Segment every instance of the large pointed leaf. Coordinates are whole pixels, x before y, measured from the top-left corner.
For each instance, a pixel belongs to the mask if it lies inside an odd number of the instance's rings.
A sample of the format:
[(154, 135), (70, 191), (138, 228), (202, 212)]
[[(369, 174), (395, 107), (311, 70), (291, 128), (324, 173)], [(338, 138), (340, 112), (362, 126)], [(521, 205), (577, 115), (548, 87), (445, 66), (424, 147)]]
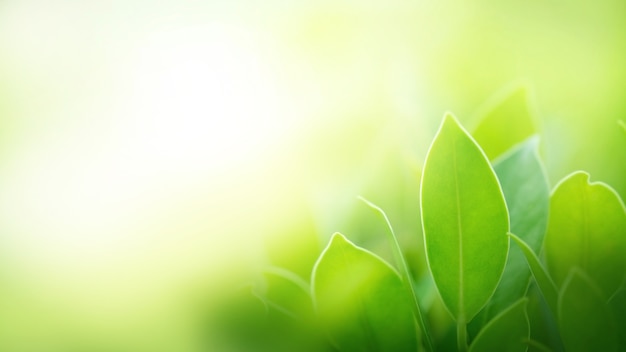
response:
[(384, 261), (370, 252), (356, 246), (339, 234), (335, 234), (315, 265), (312, 277), (312, 290), (315, 308), (330, 337), (340, 350), (349, 352), (370, 351), (416, 351), (418, 347), (415, 322), (412, 312), (411, 301), (397, 273)]
[(472, 135), (481, 146), (488, 157), (492, 160), (508, 150), (515, 145), (525, 140), (536, 132), (535, 121), (528, 102), (528, 91), (526, 87), (522, 86), (512, 90), (508, 90), (496, 97), (485, 107), (480, 115), (481, 120), (473, 131)]
[(512, 352), (516, 351), (523, 352), (527, 350), (530, 333), (529, 320), (526, 312), (527, 298), (522, 298), (498, 315), (484, 327), (470, 346), (470, 352), (480, 352), (503, 351)]
[(484, 154), (476, 143), (451, 115), (446, 115), (428, 153), (423, 172), (421, 188), (421, 208), (427, 258), (435, 283), (446, 306), (458, 322), (466, 322), (472, 319), (491, 297), (499, 281), (506, 262), (509, 243), (507, 235), (509, 228), (508, 213), (502, 191), (495, 174)]
[(618, 336), (614, 318), (601, 291), (587, 276), (577, 269), (574, 269), (565, 281), (559, 295), (558, 309), (559, 313), (558, 321), (562, 339), (568, 352), (585, 351), (618, 351)]
[(575, 172), (559, 183), (551, 197), (549, 225), (546, 237), (546, 256), (547, 268), (558, 286), (561, 286), (572, 268), (578, 267), (592, 277), (602, 290), (607, 298), (616, 291), (626, 276), (626, 210), (618, 195), (608, 185), (601, 183), (589, 183), (589, 174), (582, 172)]
[[(533, 137), (515, 148), (497, 160), (494, 165), (494, 169), (500, 181), (510, 215), (511, 231), (525, 241), (535, 253), (539, 253), (547, 226), (549, 203), (549, 188), (537, 150), (539, 141), (537, 137)], [(530, 277), (530, 271), (522, 251), (518, 246), (511, 246), (503, 276), (493, 296), (487, 305), (472, 323), (481, 326), (485, 324), (501, 311), (505, 309), (524, 296), (527, 289)]]

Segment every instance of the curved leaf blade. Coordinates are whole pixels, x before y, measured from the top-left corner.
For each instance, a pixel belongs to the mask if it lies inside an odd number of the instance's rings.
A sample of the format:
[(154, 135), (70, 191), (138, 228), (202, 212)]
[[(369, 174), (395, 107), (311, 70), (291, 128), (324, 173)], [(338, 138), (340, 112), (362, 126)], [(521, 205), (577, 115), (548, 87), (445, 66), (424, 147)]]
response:
[(509, 229), (508, 213), (502, 191), (495, 174), (485, 155), (477, 144), (449, 113), (444, 119), (427, 155), (422, 177), (421, 193), (422, 220), (427, 258), (432, 275), (439, 292), (446, 306), (458, 322), (466, 322), (472, 319), (490, 298), (499, 282), (506, 261), (509, 244), (507, 233)]
[(530, 334), (530, 329), (528, 316), (526, 312), (526, 308), (528, 300), (527, 298), (522, 298), (496, 316), (480, 332), (470, 346), (469, 352), (493, 351), (526, 352), (528, 345), (528, 341)]
[(600, 289), (595, 285), (593, 281), (577, 269), (573, 269), (564, 283), (559, 296), (558, 307), (558, 321), (562, 339), (567, 351), (618, 351), (618, 336), (614, 318)]
[(333, 341), (341, 351), (414, 351), (418, 349), (416, 324), (412, 313), (411, 302), (399, 276), (386, 262), (370, 252), (356, 246), (340, 234), (335, 234), (315, 265), (312, 277), (312, 294), (316, 311), (320, 320)]
[[(494, 169), (500, 181), (509, 212), (512, 232), (520, 236), (530, 247), (535, 253), (539, 253), (547, 227), (549, 204), (549, 188), (542, 164), (538, 152), (539, 139), (535, 136), (529, 139), (498, 159), (494, 164)], [(521, 249), (517, 246), (511, 246), (502, 278), (494, 294), (489, 302), (472, 324), (483, 325), (525, 295), (529, 282), (531, 273)]]
[(626, 210), (617, 193), (606, 184), (596, 182), (590, 183), (588, 173), (576, 172), (567, 177), (558, 184), (551, 197), (549, 225), (546, 236), (546, 262), (548, 270), (558, 286), (562, 285), (572, 268), (577, 267), (593, 278), (607, 298), (618, 289), (626, 276)]
[(504, 153), (515, 145), (522, 142), (537, 132), (535, 125), (535, 119), (528, 101), (528, 88), (525, 86), (518, 86), (513, 89), (509, 89), (495, 97), (482, 110), (480, 122), (473, 130), (472, 135), (481, 146), (488, 157), (492, 160)]
[(556, 318), (557, 312), (558, 292), (556, 286), (546, 270), (533, 250), (521, 239), (513, 234), (508, 234), (515, 242), (522, 251), (540, 290), (553, 314)]

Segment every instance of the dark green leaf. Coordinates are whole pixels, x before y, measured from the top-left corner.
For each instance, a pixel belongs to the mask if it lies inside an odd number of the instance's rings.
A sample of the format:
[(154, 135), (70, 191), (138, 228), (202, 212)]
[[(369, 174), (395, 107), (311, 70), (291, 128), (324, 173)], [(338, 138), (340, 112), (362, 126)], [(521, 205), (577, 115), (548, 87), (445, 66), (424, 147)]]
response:
[(559, 297), (558, 307), (559, 317), (558, 321), (562, 339), (568, 352), (585, 351), (618, 351), (618, 336), (615, 321), (601, 291), (581, 270), (573, 269), (564, 282)]
[(436, 285), (446, 306), (458, 322), (466, 322), (472, 319), (491, 297), (499, 281), (506, 262), (509, 244), (506, 234), (509, 230), (509, 218), (503, 194), (495, 174), (485, 155), (477, 144), (449, 113), (445, 117), (428, 153), (423, 172), (421, 188), (421, 208), (427, 258)]
[(315, 265), (312, 280), (312, 289), (315, 308), (330, 337), (341, 351), (351, 352), (368, 351), (416, 351), (418, 347), (415, 322), (412, 312), (411, 301), (397, 273), (384, 261), (370, 252), (355, 246), (340, 234), (335, 234)]
[(495, 317), (484, 327), (470, 346), (470, 352), (477, 352), (504, 351), (515, 352), (513, 351), (526, 352), (528, 345), (528, 341), (530, 334), (530, 330), (528, 318), (526, 311), (527, 299), (523, 298), (518, 301)]

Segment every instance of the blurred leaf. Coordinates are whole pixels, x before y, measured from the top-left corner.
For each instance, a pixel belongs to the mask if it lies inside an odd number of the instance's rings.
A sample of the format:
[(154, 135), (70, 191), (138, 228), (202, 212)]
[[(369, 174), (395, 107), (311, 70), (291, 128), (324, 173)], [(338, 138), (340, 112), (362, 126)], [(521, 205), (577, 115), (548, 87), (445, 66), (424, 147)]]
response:
[(526, 294), (526, 296), (529, 300), (527, 307), (527, 312), (529, 319), (530, 329), (531, 333), (529, 341), (528, 352), (544, 352), (548, 351), (559, 352), (563, 352), (564, 348), (560, 337), (557, 324), (556, 307), (553, 314), (552, 309), (548, 305), (536, 282), (532, 281)]
[(562, 285), (573, 266), (578, 267), (595, 280), (607, 298), (617, 290), (626, 276), (626, 211), (619, 197), (612, 188), (605, 184), (596, 182), (589, 184), (589, 174), (582, 172), (575, 172), (567, 177), (558, 184), (551, 197), (549, 226), (546, 236), (546, 261), (548, 270), (558, 286)]
[(267, 305), (254, 291), (252, 286), (246, 286), (228, 294), (223, 298), (212, 313), (210, 323), (214, 332), (219, 339), (218, 343), (224, 346), (228, 346), (240, 348), (248, 350), (254, 346), (267, 345), (268, 319), (269, 309)]
[[(549, 188), (537, 150), (539, 141), (538, 137), (533, 137), (510, 151), (495, 162), (494, 169), (500, 181), (509, 212), (511, 224), (511, 232), (515, 233), (528, 244), (535, 253), (539, 253), (547, 226), (549, 203)], [(502, 311), (524, 296), (527, 289), (531, 273), (524, 257), (522, 250), (516, 246), (511, 246), (502, 278), (490, 301), (473, 321), (471, 326), (478, 329)]]
[(622, 127), (624, 132), (626, 133), (626, 123), (624, 121), (620, 120), (618, 120), (618, 124)]
[(501, 277), (507, 259), (509, 220), (504, 197), (495, 174), (484, 154), (476, 143), (451, 115), (446, 115), (428, 153), (424, 168), (421, 187), (421, 197), (422, 217), (427, 257), (434, 280), (445, 304), (457, 321), (464, 323), (472, 319), (491, 297)]
[(525, 352), (528, 346), (527, 341), (530, 335), (530, 328), (526, 309), (528, 298), (522, 298), (498, 315), (484, 327), (470, 346), (470, 352), (489, 351), (518, 351)]
[(388, 229), (387, 233), (390, 247), (391, 247), (397, 267), (400, 269), (400, 275), (405, 288), (412, 302), (413, 313), (416, 318), (425, 343), (429, 351), (432, 350), (432, 344), (429, 330), (425, 322), (413, 282), (403, 253), (390, 221), (383, 209), (368, 200), (362, 197), (359, 197), (362, 201), (378, 213), (384, 220), (387, 225)]
[(511, 237), (522, 251), (525, 257), (537, 284), (553, 314), (556, 318), (557, 308), (558, 292), (554, 283), (548, 273), (539, 260), (539, 259), (533, 250), (521, 239), (513, 234), (508, 235)]
[(342, 235), (337, 233), (333, 237), (315, 265), (312, 277), (312, 289), (315, 308), (322, 323), (332, 340), (341, 351), (355, 352), (362, 351), (416, 351), (418, 347), (415, 322), (412, 312), (411, 301), (397, 273), (385, 262), (371, 252), (355, 246)]
[(567, 351), (573, 352), (578, 351), (616, 351), (618, 347), (618, 337), (614, 319), (600, 289), (581, 271), (574, 268), (564, 282), (559, 297), (558, 307), (559, 315), (558, 321), (561, 335)]
[[(616, 319), (616, 323), (619, 331), (626, 332), (626, 287), (623, 287), (619, 290), (610, 298), (609, 303), (611, 311), (614, 312), (614, 316)], [(626, 350), (626, 333), (619, 334), (619, 342), (621, 350)]]
[(306, 319), (312, 317), (312, 307), (310, 293), (310, 289), (307, 283), (295, 274), (287, 270), (279, 268), (272, 267), (266, 269), (263, 274), (267, 286), (265, 291), (264, 298), (268, 303), (277, 304), (289, 313), (301, 318)]
[(528, 102), (528, 90), (524, 85), (511, 91), (506, 91), (488, 102), (480, 116), (480, 122), (473, 131), (472, 135), (483, 149), (486, 155), (492, 160), (537, 132), (532, 114)]

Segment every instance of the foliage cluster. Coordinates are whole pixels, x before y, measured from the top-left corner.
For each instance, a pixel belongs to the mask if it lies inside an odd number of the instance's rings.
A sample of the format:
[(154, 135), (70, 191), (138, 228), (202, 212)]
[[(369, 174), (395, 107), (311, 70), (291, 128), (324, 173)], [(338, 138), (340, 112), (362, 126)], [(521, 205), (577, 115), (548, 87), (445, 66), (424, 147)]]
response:
[[(386, 222), (388, 245), (395, 259), (390, 264), (374, 253), (358, 246), (339, 233), (334, 234), (315, 264), (309, 282), (284, 269), (274, 268), (265, 271), (262, 289), (251, 285), (229, 301), (217, 316), (222, 350), (245, 351), (446, 351), (547, 351), (626, 350), (626, 209), (618, 194), (607, 184), (590, 181), (590, 175), (580, 170), (570, 174), (550, 190), (540, 155), (540, 137), (533, 116), (527, 111), (507, 111), (507, 105), (517, 92), (485, 113), (470, 133), (450, 113), (446, 114), (428, 152), (422, 172), (420, 188), (421, 219), (428, 272), (424, 278), (415, 275), (385, 213), (372, 203), (362, 198)], [(434, 300), (428, 297), (426, 287), (434, 285), (438, 293)]]

